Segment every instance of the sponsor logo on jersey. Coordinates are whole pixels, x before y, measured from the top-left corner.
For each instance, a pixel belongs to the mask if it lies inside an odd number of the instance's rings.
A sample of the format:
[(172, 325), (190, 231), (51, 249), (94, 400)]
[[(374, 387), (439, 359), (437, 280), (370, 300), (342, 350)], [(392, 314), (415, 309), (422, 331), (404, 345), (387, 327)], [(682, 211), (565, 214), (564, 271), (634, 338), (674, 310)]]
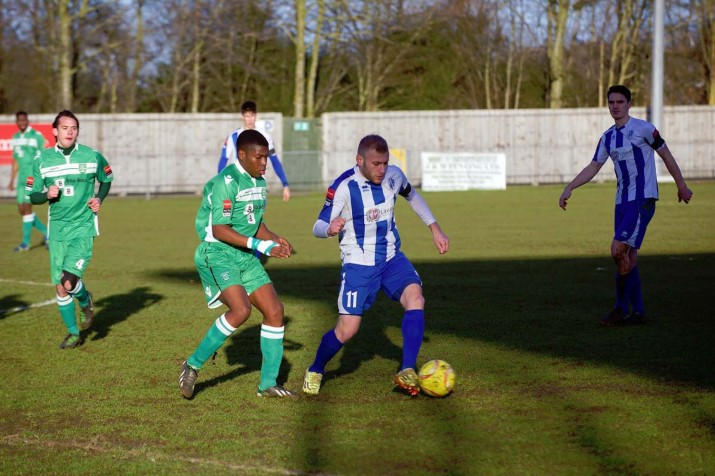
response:
[(227, 199), (223, 201), (223, 213), (222, 213), (224, 217), (229, 217), (231, 216), (231, 212), (232, 204), (231, 200)]
[(361, 187), (362, 192), (369, 192), (370, 190), (370, 186), (367, 184), (363, 184)]
[(111, 177), (113, 174), (111, 167), (108, 165), (107, 165), (103, 168), (106, 177)]
[(31, 191), (34, 185), (34, 176), (31, 175), (27, 177), (25, 187), (26, 191)]
[(224, 175), (224, 179), (225, 183), (226, 184), (230, 183), (233, 179), (233, 177), (229, 175)]
[(365, 210), (365, 223), (371, 223), (383, 220), (387, 220), (391, 218), (394, 210), (394, 205), (387, 203), (382, 204)]
[(212, 295), (211, 290), (209, 286), (208, 285), (205, 289), (205, 292), (207, 296), (211, 297)]

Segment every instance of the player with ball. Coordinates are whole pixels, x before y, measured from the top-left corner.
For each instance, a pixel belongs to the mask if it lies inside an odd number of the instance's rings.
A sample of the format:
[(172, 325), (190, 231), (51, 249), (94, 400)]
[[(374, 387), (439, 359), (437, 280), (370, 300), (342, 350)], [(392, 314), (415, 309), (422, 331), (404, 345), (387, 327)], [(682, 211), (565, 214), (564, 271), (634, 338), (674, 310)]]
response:
[(324, 205), (313, 228), (314, 235), (319, 238), (338, 236), (342, 260), (341, 279), (337, 304), (339, 315), (336, 327), (325, 333), (317, 350), (314, 362), (307, 370), (304, 377), (303, 392), (312, 396), (319, 393), (326, 365), (357, 332), (364, 314), (372, 305), (379, 291), (383, 290), (392, 300), (400, 302), (405, 311), (402, 320), (403, 351), (401, 369), (394, 377), (395, 385), (411, 395), (419, 394), (419, 379), (415, 369), (424, 331), (424, 300), (420, 278), (410, 261), (400, 250), (400, 237), (395, 223), (394, 212), (397, 196), (405, 198), (411, 207), (429, 228), (435, 245), (440, 254), (448, 252), (449, 238), (444, 234), (425, 201), (411, 186), (403, 172), (396, 166), (389, 165), (389, 150), (386, 140), (378, 135), (367, 135), (359, 142), (356, 159), (357, 165), (345, 172), (329, 187)]

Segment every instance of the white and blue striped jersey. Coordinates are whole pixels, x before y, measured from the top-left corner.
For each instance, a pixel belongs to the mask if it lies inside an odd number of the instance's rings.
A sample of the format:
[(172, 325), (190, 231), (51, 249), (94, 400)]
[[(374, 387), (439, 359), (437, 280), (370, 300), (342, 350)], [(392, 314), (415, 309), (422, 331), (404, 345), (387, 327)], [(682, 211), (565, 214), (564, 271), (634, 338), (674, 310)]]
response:
[[(219, 159), (218, 168), (219, 173), (228, 165), (237, 161), (236, 141), (241, 132), (245, 130), (244, 128), (238, 128), (231, 133), (226, 139), (222, 148), (221, 155)], [(264, 136), (268, 143), (269, 154), (269, 158), (278, 177), (284, 187), (290, 186), (288, 180), (280, 160), (277, 155), (275, 148), (274, 142), (270, 134), (263, 128), (257, 125), (256, 129)]]
[[(342, 264), (354, 264), (370, 266), (391, 260), (400, 248), (400, 236), (397, 229), (394, 214), (397, 195), (401, 195), (409, 200), (415, 193), (404, 174), (398, 167), (390, 165), (381, 184), (375, 184), (367, 180), (361, 173), (358, 166), (348, 170), (338, 177), (328, 190), (325, 202), (316, 223), (329, 223), (338, 216), (346, 219), (345, 225), (339, 236)], [(426, 211), (431, 218), (431, 213)]]
[(627, 123), (621, 127), (612, 126), (601, 137), (592, 160), (602, 164), (610, 157), (613, 161), (617, 179), (616, 204), (649, 198), (658, 199), (658, 190), (654, 152), (664, 146), (665, 142), (654, 125), (646, 121), (631, 117)]

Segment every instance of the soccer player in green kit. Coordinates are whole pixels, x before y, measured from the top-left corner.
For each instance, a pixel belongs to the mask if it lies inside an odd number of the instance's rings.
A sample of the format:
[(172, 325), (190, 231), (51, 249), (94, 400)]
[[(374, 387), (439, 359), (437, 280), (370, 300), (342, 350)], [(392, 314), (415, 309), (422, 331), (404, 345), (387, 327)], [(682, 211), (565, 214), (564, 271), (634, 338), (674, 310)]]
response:
[[(23, 221), (22, 232), (22, 242), (13, 250), (17, 252), (29, 250), (32, 227), (37, 228), (41, 233), (46, 244), (47, 229), (40, 219), (33, 213), (30, 199), (25, 189), (26, 178), (32, 173), (33, 161), (44, 149), (45, 139), (41, 133), (30, 126), (27, 111), (18, 111), (15, 116), (19, 131), (12, 136), (13, 162), (8, 190), (12, 191), (16, 189), (18, 209)], [(15, 180), (17, 176), (17, 187), (15, 187)]]
[(263, 397), (296, 397), (295, 393), (278, 385), (276, 381), (282, 359), (284, 331), (283, 306), (268, 275), (254, 251), (277, 258), (289, 258), (293, 249), (288, 241), (269, 230), (263, 221), (267, 195), (266, 183), (264, 179), (269, 151), (266, 138), (258, 130), (244, 130), (236, 139), (237, 159), (206, 183), (195, 224), (201, 242), (196, 249), (194, 258), (202, 283), (208, 307), (213, 309), (225, 304), (229, 309), (216, 319), (192, 355), (183, 362), (178, 384), (181, 394), (186, 398), (192, 398), (198, 372), (209, 358), (216, 353), (230, 335), (249, 318), (253, 305), (263, 314), (260, 336), (260, 348), (263, 355), (258, 394)]
[[(53, 132), (57, 140), (55, 147), (44, 151), (34, 162), (33, 173), (27, 178), (26, 189), (33, 204), (41, 204), (49, 201), (48, 235), (51, 279), (56, 286), (59, 311), (68, 333), (60, 345), (61, 349), (74, 348), (81, 344), (80, 332), (77, 325), (73, 297), (78, 300), (81, 311), (79, 325), (82, 329), (88, 329), (93, 321), (94, 315), (92, 296), (83, 283), (82, 277), (91, 259), (94, 239), (99, 233), (97, 214), (110, 189), (113, 173), (106, 159), (98, 151), (78, 143), (79, 121), (71, 111), (62, 110), (53, 121)], [(95, 196), (95, 181), (100, 184)]]

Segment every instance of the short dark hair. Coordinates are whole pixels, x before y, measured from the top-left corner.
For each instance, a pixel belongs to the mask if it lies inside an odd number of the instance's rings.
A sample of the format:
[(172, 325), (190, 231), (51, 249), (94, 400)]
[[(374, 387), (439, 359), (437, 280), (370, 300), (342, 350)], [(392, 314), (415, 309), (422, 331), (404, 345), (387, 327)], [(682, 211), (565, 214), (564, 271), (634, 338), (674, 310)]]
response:
[(75, 120), (77, 125), (77, 128), (79, 128), (79, 121), (77, 118), (71, 111), (67, 110), (61, 110), (57, 115), (52, 124), (53, 128), (57, 128), (59, 124), (59, 121), (61, 117), (67, 117), (71, 118)]
[(245, 151), (252, 146), (261, 146), (268, 147), (268, 142), (261, 132), (253, 129), (245, 130), (238, 135), (236, 142), (236, 150), (243, 150)]
[(369, 150), (374, 150), (379, 153), (383, 154), (385, 153), (389, 153), (389, 149), (388, 145), (386, 141), (382, 136), (376, 134), (372, 134), (364, 137), (360, 140), (358, 147), (358, 155), (365, 157)]
[(631, 102), (632, 98), (632, 94), (629, 88), (623, 85), (613, 85), (608, 88), (607, 95), (607, 99), (611, 93), (617, 93), (621, 94), (625, 97), (628, 102)]
[(20, 110), (15, 113), (15, 115), (16, 119), (22, 116), (28, 117), (28, 113), (22, 110)]
[(245, 101), (241, 106), (241, 113), (250, 112), (256, 113), (257, 111), (257, 107), (255, 102), (251, 101)]

